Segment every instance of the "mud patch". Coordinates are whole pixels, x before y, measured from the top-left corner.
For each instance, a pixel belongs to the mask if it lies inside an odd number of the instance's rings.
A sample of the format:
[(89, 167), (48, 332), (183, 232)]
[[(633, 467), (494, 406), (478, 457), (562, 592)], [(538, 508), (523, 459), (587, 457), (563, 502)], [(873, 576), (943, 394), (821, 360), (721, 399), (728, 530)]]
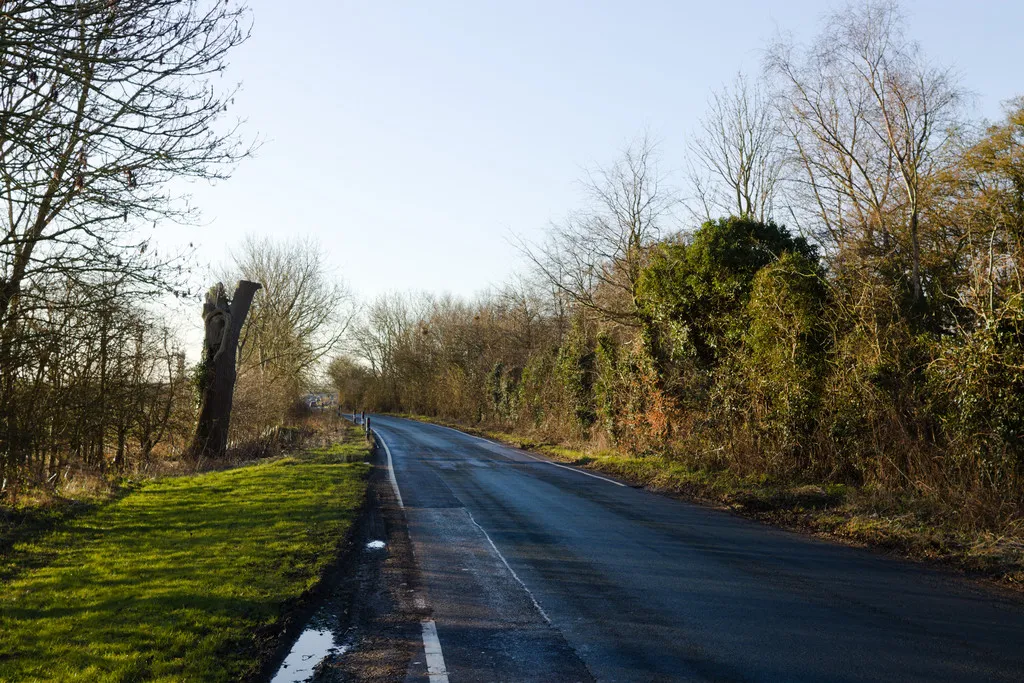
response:
[(288, 655), (270, 678), (271, 683), (334, 683), (354, 681), (377, 683), (401, 681), (420, 663), (415, 656), (421, 654), (420, 621), (427, 613), (422, 600), (416, 602), (419, 580), (403, 513), (396, 503), (382, 462), (376, 457), (367, 492), (367, 504), (357, 528), (347, 560), (325, 592), (325, 596), (293, 645)]

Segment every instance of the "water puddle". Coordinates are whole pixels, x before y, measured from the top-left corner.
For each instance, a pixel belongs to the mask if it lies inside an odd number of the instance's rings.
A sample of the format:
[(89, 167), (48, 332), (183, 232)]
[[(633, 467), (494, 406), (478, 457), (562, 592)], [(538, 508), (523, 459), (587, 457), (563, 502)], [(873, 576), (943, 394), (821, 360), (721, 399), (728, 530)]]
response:
[(304, 631), (296, 641), (271, 683), (302, 683), (313, 675), (315, 667), (325, 658), (330, 655), (341, 655), (347, 650), (347, 646), (335, 644), (335, 634), (330, 629), (322, 630), (311, 628)]
[[(313, 677), (319, 664), (326, 659), (340, 656), (350, 649), (355, 640), (355, 629), (344, 623), (339, 604), (344, 604), (341, 593), (344, 587), (340, 585), (333, 588), (331, 592), (316, 610), (273, 677), (270, 683), (303, 683)], [(376, 553), (386, 548), (386, 543), (382, 540), (374, 540), (366, 543), (366, 558), (377, 557), (374, 562), (381, 561)]]

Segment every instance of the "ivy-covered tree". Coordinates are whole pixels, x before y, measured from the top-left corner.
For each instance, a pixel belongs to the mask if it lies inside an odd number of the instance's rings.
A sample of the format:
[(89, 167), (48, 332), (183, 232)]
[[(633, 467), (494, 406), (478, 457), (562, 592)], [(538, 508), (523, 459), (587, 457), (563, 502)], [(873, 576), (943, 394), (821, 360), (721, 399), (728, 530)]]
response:
[(704, 223), (688, 241), (663, 245), (654, 254), (641, 276), (639, 288), (642, 311), (655, 357), (662, 361), (692, 358), (703, 368), (711, 368), (718, 362), (726, 348), (738, 342), (744, 330), (741, 315), (749, 297), (752, 283), (757, 272), (787, 252), (797, 253), (809, 260), (816, 261), (815, 249), (801, 237), (793, 237), (783, 226), (742, 217), (730, 217)]

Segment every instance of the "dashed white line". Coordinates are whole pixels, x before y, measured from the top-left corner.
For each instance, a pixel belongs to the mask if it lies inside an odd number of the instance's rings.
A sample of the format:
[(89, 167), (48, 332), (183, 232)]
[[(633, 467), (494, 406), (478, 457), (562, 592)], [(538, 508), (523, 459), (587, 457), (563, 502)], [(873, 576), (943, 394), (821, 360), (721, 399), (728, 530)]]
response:
[(404, 509), (404, 504), (397, 481), (394, 470), (391, 452), (389, 448), (384, 440), (376, 429), (371, 429), (376, 438), (384, 448), (386, 453), (389, 478), (395, 494), (399, 507)]
[[(421, 622), (427, 671), (430, 683), (450, 683), (434, 620), (426, 619)], [(464, 509), (470, 520), (480, 531), (513, 578), (522, 587), (541, 616), (548, 624), (552, 622), (533, 594), (512, 568), (489, 535), (475, 519), (468, 509)], [(404, 505), (395, 475), (392, 457), (389, 447), (376, 429), (370, 429), (384, 448), (387, 458), (389, 477), (399, 506), (404, 509)], [(623, 483), (543, 459), (521, 450), (517, 449), (532, 459), (623, 487)], [(437, 425), (483, 442), (505, 448), (510, 448), (503, 444), (467, 433), (442, 425)]]
[(426, 619), (422, 621), (422, 637), (424, 644), (425, 656), (427, 667), (427, 671), (430, 683), (449, 683), (447, 672), (434, 620)]
[(477, 523), (471, 512), (467, 508), (463, 508), (471, 521), (482, 533), (496, 554), (509, 571), (512, 576), (520, 585), (530, 598), (534, 606), (547, 623), (551, 624), (552, 622), (535, 597), (529, 589), (512, 568), (504, 557), (491, 538), (479, 523)]
[(465, 432), (448, 426), (435, 423), (424, 423), (429, 424), (446, 429), (482, 442), (505, 448), (508, 447), (504, 445), (492, 440)]

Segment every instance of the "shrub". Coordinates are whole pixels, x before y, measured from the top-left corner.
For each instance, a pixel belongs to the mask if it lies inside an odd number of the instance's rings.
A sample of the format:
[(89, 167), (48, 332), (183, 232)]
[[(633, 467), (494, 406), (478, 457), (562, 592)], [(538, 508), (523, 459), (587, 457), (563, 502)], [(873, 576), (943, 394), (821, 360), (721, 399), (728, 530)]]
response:
[(594, 423), (596, 419), (593, 396), (594, 372), (595, 355), (582, 318), (578, 316), (574, 320), (571, 328), (559, 350), (557, 365), (557, 374), (566, 391), (569, 412), (576, 425), (581, 431), (586, 432)]
[(755, 274), (787, 251), (797, 253), (809, 261), (816, 262), (815, 250), (801, 237), (793, 238), (786, 229), (772, 222), (765, 223), (746, 218), (732, 217), (704, 223), (689, 242), (664, 245), (653, 254), (651, 262), (641, 275), (638, 287), (641, 312), (650, 323), (653, 351), (660, 364), (693, 357), (705, 368), (714, 367), (740, 339), (744, 328), (741, 314), (747, 302)]
[(751, 404), (760, 431), (772, 447), (783, 454), (795, 454), (815, 424), (821, 394), (828, 335), (824, 317), (827, 291), (817, 264), (800, 253), (784, 253), (778, 261), (763, 268), (755, 275), (746, 315), (748, 322), (743, 338), (742, 367), (750, 388)]
[(943, 340), (937, 360), (929, 367), (929, 378), (936, 400), (936, 409), (941, 417), (949, 444), (949, 457), (954, 460), (961, 475), (999, 491), (1017, 491), (1024, 476), (1024, 316), (1006, 316), (991, 327), (979, 330), (965, 337)]

